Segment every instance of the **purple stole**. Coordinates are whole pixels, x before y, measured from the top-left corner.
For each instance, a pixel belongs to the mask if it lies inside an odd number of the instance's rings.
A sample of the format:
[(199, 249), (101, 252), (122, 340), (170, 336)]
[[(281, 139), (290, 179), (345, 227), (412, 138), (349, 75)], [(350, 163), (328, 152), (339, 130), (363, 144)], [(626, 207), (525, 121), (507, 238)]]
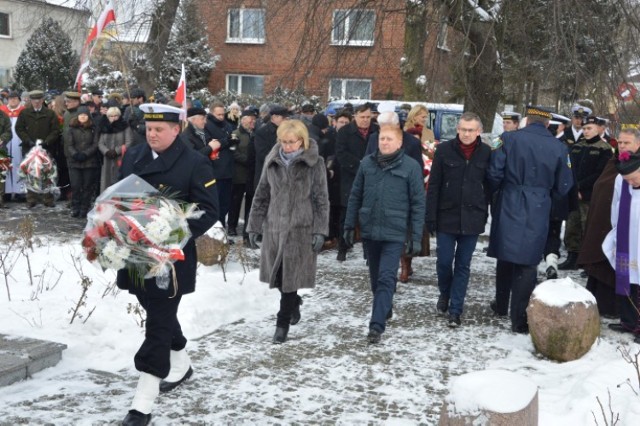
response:
[(630, 259), (629, 252), (630, 217), (631, 203), (630, 187), (628, 183), (623, 180), (622, 185), (618, 214), (616, 241), (616, 264), (615, 268), (616, 280), (616, 294), (626, 296), (630, 296), (630, 284), (629, 263)]

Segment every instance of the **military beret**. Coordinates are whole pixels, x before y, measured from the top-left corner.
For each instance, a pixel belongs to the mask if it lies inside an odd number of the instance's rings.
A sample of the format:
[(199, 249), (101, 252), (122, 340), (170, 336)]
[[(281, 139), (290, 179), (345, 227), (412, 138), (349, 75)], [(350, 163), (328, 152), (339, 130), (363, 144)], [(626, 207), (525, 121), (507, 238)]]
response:
[(206, 116), (207, 114), (206, 110), (204, 108), (192, 107), (187, 110), (187, 117), (193, 117), (191, 116), (201, 115)]
[(153, 104), (148, 103), (140, 105), (140, 110), (144, 113), (144, 117), (145, 121), (149, 122), (153, 121), (176, 122), (176, 123), (180, 122), (180, 116), (183, 111), (182, 109), (172, 106), (164, 104)]
[(582, 123), (583, 126), (588, 124), (592, 124), (599, 125), (600, 120), (598, 117), (590, 115), (591, 116), (584, 117)]
[(529, 116), (539, 116), (547, 119), (551, 119), (552, 117), (552, 112), (547, 109), (543, 107), (537, 106), (528, 106), (526, 110), (526, 115)]
[(632, 154), (626, 151), (621, 152), (616, 160), (616, 168), (618, 172), (622, 175), (627, 175), (632, 173), (640, 169), (640, 154), (636, 153)]
[(285, 117), (290, 115), (290, 111), (286, 108), (282, 106), (278, 105), (275, 105), (271, 107), (269, 111), (270, 115), (274, 115), (283, 116)]
[(44, 95), (44, 92), (41, 90), (33, 90), (28, 93), (30, 98), (33, 99), (43, 99)]
[(63, 93), (64, 97), (68, 99), (79, 100), (81, 96), (79, 92), (71, 91), (67, 91)]
[(511, 111), (505, 111), (501, 113), (501, 118), (502, 116), (503, 120), (508, 120), (519, 121), (521, 118), (521, 114)]

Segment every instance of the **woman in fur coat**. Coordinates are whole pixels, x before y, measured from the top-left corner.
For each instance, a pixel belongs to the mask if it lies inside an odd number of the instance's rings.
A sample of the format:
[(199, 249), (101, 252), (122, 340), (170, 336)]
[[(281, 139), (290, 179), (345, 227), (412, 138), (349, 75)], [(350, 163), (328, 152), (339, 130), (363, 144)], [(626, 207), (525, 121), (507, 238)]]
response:
[(125, 153), (126, 149), (130, 147), (132, 143), (133, 137), (130, 126), (122, 118), (121, 110), (117, 107), (110, 107), (107, 111), (107, 116), (102, 116), (96, 136), (98, 139), (98, 147), (100, 152), (103, 156), (103, 162), (100, 183), (100, 192), (102, 192), (108, 187), (117, 182), (120, 163)]
[(262, 235), (262, 245), (260, 265), (260, 280), (269, 284), (271, 288), (278, 288), (281, 294), (280, 303), (273, 343), (282, 343), (286, 341), (289, 328), (300, 320), (300, 307), (302, 300), (296, 290), (315, 287), (316, 259), (328, 234), (329, 206), (325, 166), (316, 142), (310, 139), (306, 126), (300, 120), (287, 120), (278, 127), (277, 134), (278, 142), (266, 157), (265, 164), (254, 197), (248, 224), (249, 241), (252, 248), (257, 248), (258, 235)]

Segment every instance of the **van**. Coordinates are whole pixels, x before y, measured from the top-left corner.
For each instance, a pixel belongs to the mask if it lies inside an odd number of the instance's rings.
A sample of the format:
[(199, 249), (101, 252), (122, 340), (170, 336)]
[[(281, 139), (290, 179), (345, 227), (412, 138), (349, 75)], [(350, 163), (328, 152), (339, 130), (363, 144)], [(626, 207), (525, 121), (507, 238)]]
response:
[[(395, 104), (395, 112), (400, 112), (400, 105), (407, 104), (414, 106), (419, 104), (423, 105), (429, 110), (429, 114), (427, 126), (434, 132), (436, 142), (449, 140), (455, 138), (457, 133), (456, 128), (459, 117), (462, 115), (464, 106), (460, 104), (437, 103), (370, 100), (356, 99), (358, 100), (337, 100), (328, 103), (325, 112), (326, 115), (328, 111), (337, 111), (343, 108), (346, 103), (351, 103), (354, 107), (369, 102), (377, 107), (382, 102), (390, 102)], [(496, 114), (494, 119), (492, 135), (487, 135), (491, 140), (503, 133), (502, 118), (499, 114)]]

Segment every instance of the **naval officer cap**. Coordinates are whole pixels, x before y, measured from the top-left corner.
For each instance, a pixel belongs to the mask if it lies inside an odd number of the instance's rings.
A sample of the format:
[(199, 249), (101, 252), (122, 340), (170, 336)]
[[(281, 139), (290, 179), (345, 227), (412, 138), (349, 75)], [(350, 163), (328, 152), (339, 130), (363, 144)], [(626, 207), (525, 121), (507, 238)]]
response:
[(570, 119), (567, 117), (559, 114), (553, 113), (552, 114), (552, 119), (555, 123), (552, 124), (562, 124), (566, 125), (570, 123)]
[(28, 93), (30, 99), (43, 99), (44, 97), (44, 92), (41, 90), (33, 90)]
[(144, 114), (144, 120), (150, 122), (158, 122), (159, 121), (180, 123), (180, 116), (183, 112), (183, 110), (173, 106), (162, 104), (147, 103), (140, 105), (140, 109)]
[(501, 114), (502, 119), (505, 120), (511, 120), (516, 122), (520, 121), (521, 117), (521, 114), (511, 111), (503, 111)]
[(588, 107), (580, 105), (574, 105), (572, 108), (572, 113), (574, 117), (584, 117), (589, 116), (592, 114), (592, 110)]

